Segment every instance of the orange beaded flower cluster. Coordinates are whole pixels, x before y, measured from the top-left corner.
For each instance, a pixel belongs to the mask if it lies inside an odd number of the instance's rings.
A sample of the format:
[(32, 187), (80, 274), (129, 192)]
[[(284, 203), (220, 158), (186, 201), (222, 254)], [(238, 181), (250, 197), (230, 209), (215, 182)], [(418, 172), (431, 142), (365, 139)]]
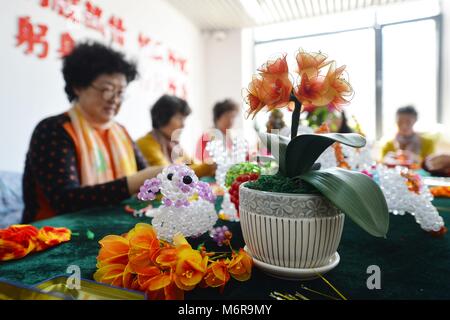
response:
[(32, 252), (38, 252), (57, 245), (63, 242), (69, 241), (71, 237), (71, 231), (66, 228), (57, 228), (46, 226), (39, 229), (31, 225), (11, 225), (10, 227), (0, 230), (0, 261), (4, 261), (22, 258)]
[(194, 250), (180, 233), (175, 236), (172, 244), (158, 239), (155, 229), (150, 224), (138, 223), (132, 230), (121, 236), (109, 235), (99, 241), (101, 248), (97, 257), (97, 270), (93, 276), (96, 281), (130, 289), (146, 292), (148, 299), (173, 300), (180, 300), (184, 298), (184, 293), (198, 287), (220, 287), (222, 291), (231, 277), (242, 282), (250, 279), (253, 263), (252, 258), (242, 249), (220, 254), (213, 252), (207, 252), (204, 246)]
[(438, 197), (445, 197), (450, 198), (450, 187), (444, 186), (437, 186), (435, 187), (431, 187), (430, 190), (433, 196)]

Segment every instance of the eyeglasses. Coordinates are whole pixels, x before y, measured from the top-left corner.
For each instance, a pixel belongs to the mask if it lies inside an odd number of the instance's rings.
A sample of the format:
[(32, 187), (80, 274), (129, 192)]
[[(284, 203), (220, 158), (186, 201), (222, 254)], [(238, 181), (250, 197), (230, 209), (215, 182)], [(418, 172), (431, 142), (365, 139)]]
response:
[(91, 85), (89, 86), (101, 92), (102, 94), (103, 99), (107, 101), (111, 100), (116, 97), (118, 97), (120, 101), (123, 101), (126, 97), (124, 92), (122, 91), (117, 91), (112, 88), (99, 88), (93, 85)]

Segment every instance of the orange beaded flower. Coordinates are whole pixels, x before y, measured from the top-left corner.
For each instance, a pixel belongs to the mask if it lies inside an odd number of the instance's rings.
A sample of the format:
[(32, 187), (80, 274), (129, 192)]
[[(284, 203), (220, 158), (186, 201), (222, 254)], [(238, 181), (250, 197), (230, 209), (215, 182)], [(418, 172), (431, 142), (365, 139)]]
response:
[(450, 187), (442, 186), (435, 186), (437, 187), (432, 187), (431, 186), (430, 191), (434, 197), (445, 197), (450, 198)]
[(63, 242), (69, 241), (71, 237), (71, 231), (66, 228), (57, 228), (46, 226), (39, 230), (35, 226), (21, 224), (23, 225), (12, 225), (5, 229), (0, 230), (0, 261), (4, 261), (22, 258), (23, 257), (34, 251), (38, 252), (57, 245)]
[(327, 56), (322, 53), (312, 53), (306, 52), (300, 49), (296, 56), (297, 65), (298, 83), (294, 84), (290, 79), (288, 65), (285, 54), (274, 60), (270, 60), (258, 69), (258, 74), (254, 75), (245, 95), (245, 100), (249, 107), (248, 114), (254, 116), (262, 109), (266, 107), (270, 110), (287, 106), (292, 111), (294, 102), (300, 102), (303, 109), (312, 110), (316, 108), (325, 106), (332, 110), (340, 110), (341, 106), (348, 104), (353, 94), (353, 90), (351, 86), (344, 76), (346, 66), (336, 67), (336, 62), (331, 60), (327, 60)]

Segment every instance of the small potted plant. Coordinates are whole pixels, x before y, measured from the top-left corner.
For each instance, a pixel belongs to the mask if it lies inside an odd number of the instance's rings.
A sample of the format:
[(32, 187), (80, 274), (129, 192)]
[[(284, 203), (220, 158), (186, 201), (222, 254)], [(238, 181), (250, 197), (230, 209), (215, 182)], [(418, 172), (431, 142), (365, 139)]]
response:
[(334, 61), (329, 61), (323, 53), (308, 53), (301, 50), (296, 54), (298, 82), (291, 83), (286, 55), (268, 62), (259, 68), (248, 87), (245, 99), (249, 107), (248, 113), (253, 116), (264, 107), (270, 109), (288, 107), (292, 111), (291, 139), (270, 133), (263, 133), (259, 136), (279, 164), (279, 171), (274, 175), (261, 175), (258, 180), (242, 184), (239, 189), (241, 224), (244, 238), (248, 250), (256, 261), (282, 268), (306, 269), (323, 267), (331, 263), (337, 251), (341, 236), (345, 215), (370, 234), (377, 237), (385, 237), (388, 229), (389, 215), (386, 201), (378, 185), (368, 176), (358, 172), (337, 168), (322, 170), (316, 160), (328, 147), (337, 142), (353, 147), (359, 148), (364, 146), (366, 142), (364, 137), (358, 134), (340, 134), (336, 133), (316, 134), (297, 134), (302, 107), (313, 108), (326, 106), (331, 110), (338, 109), (348, 103), (353, 91), (350, 85), (343, 75), (345, 66), (336, 68)]

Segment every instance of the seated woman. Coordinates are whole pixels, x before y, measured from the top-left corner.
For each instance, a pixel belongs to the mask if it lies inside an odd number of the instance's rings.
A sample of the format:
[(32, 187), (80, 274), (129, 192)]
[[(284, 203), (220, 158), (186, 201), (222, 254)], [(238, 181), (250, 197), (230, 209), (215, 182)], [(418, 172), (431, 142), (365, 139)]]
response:
[(420, 164), (425, 158), (433, 153), (434, 149), (434, 143), (432, 140), (420, 135), (414, 131), (414, 126), (418, 118), (418, 114), (414, 107), (410, 106), (406, 106), (398, 109), (396, 113), (398, 132), (394, 139), (387, 141), (382, 147), (381, 155), (384, 162), (388, 164), (399, 161), (398, 163), (407, 163)]
[(214, 176), (214, 166), (206, 164), (194, 164), (191, 158), (187, 157), (177, 141), (172, 141), (172, 135), (183, 128), (185, 119), (192, 112), (186, 101), (174, 96), (164, 95), (155, 102), (150, 111), (153, 130), (144, 136), (137, 140), (137, 144), (142, 153), (150, 165), (155, 166), (166, 166), (172, 163), (184, 163), (189, 164), (198, 177), (209, 176)]
[(205, 163), (211, 163), (212, 160), (210, 158), (207, 151), (205, 150), (208, 143), (210, 141), (214, 138), (220, 138), (216, 136), (220, 136), (226, 144), (227, 148), (231, 148), (232, 144), (232, 141), (230, 137), (230, 133), (226, 131), (230, 129), (234, 126), (235, 120), (239, 112), (239, 106), (235, 102), (230, 99), (226, 99), (216, 103), (213, 108), (213, 119), (214, 127), (203, 134), (202, 135), (197, 145), (196, 154), (196, 159)]
[(153, 177), (160, 172), (162, 168), (154, 167), (146, 168), (147, 164), (127, 133), (126, 129), (114, 121), (122, 103), (124, 90), (129, 82), (133, 81), (137, 73), (135, 65), (126, 61), (122, 54), (98, 43), (86, 43), (77, 45), (71, 53), (64, 58), (62, 71), (65, 82), (65, 90), (72, 107), (62, 114), (44, 119), (34, 129), (26, 159), (23, 181), (23, 194), (25, 205), (23, 217), (23, 224), (57, 215), (94, 207), (117, 204), (136, 193), (144, 180)]

